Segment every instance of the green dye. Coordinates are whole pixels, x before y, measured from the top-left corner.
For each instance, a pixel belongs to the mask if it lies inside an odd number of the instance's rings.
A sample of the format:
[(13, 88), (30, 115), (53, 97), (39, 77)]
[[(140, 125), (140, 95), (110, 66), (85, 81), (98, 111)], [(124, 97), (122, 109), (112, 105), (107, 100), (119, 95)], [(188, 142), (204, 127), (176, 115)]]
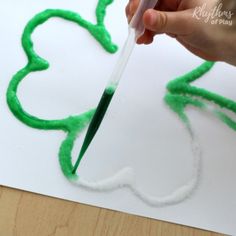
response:
[(195, 106), (196, 107), (203, 108), (206, 106), (202, 102), (192, 98), (188, 96), (185, 96), (177, 94), (167, 94), (164, 99), (165, 101), (173, 111), (177, 113), (182, 120), (186, 123), (188, 122), (188, 119), (186, 114), (184, 111), (186, 106), (189, 105)]
[(70, 21), (87, 30), (105, 50), (111, 53), (115, 53), (118, 48), (112, 41), (109, 33), (104, 26), (104, 20), (107, 6), (113, 2), (113, 0), (99, 0), (96, 9), (96, 15), (97, 23), (93, 24), (83, 19), (78, 13), (70, 11), (57, 9), (52, 9), (46, 10), (38, 14), (29, 21), (24, 30), (22, 37), (22, 45), (28, 59), (27, 65), (15, 74), (9, 84), (6, 96), (8, 105), (15, 117), (28, 126), (39, 129), (48, 130), (61, 130), (67, 133), (66, 139), (62, 143), (59, 152), (59, 160), (62, 171), (67, 178), (78, 178), (78, 175), (72, 173), (73, 169), (72, 158), (71, 154), (73, 149), (74, 143), (79, 134), (86, 128), (95, 112), (94, 108), (82, 114), (74, 116), (70, 116), (64, 119), (56, 120), (44, 120), (36, 117), (26, 112), (22, 106), (18, 98), (17, 93), (18, 88), (22, 80), (26, 78), (30, 73), (38, 71), (49, 69), (49, 63), (35, 52), (33, 42), (31, 37), (36, 28), (51, 18), (58, 17), (68, 21)]
[[(188, 123), (189, 121), (185, 111), (186, 106), (191, 105), (197, 107), (204, 110), (207, 106), (206, 101), (214, 103), (221, 108), (225, 108), (235, 113), (236, 113), (236, 102), (232, 100), (226, 98), (222, 96), (204, 89), (193, 86), (191, 83), (195, 81), (204, 75), (214, 67), (214, 62), (207, 61), (192, 71), (171, 81), (167, 84), (167, 88), (168, 92), (165, 97), (165, 101), (174, 112), (177, 113), (183, 122)], [(223, 112), (215, 111), (214, 114), (222, 121), (232, 129), (236, 130), (236, 122), (235, 122)], [(199, 100), (199, 98), (204, 100), (205, 101)]]
[(80, 153), (73, 170), (73, 173), (75, 173), (85, 153), (93, 139), (97, 131), (98, 130), (103, 119), (110, 103), (114, 94), (115, 90), (115, 88), (113, 87), (109, 87), (105, 89), (96, 109), (96, 111), (89, 125), (88, 130), (85, 137)]

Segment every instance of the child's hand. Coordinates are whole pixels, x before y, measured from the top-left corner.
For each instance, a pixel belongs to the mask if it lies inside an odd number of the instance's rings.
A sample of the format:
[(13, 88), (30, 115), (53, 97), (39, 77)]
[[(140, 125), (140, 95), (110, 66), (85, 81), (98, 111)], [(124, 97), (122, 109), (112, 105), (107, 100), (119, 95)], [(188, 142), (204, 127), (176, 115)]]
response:
[[(143, 16), (143, 21), (146, 28), (145, 34), (138, 39), (137, 43), (142, 44), (151, 44), (155, 35), (165, 33), (170, 36), (176, 38), (183, 46), (196, 55), (204, 59), (214, 61), (224, 61), (236, 65), (236, 0), (226, 0), (222, 1), (216, 0), (160, 0), (155, 8), (156, 9), (150, 9), (145, 12)], [(126, 8), (126, 14), (129, 22), (130, 21), (138, 6), (140, 0), (130, 0)], [(219, 14), (216, 17), (216, 13), (225, 13), (220, 18)], [(207, 16), (202, 16), (206, 13), (211, 16), (207, 20)], [(222, 22), (223, 19), (228, 21), (228, 24)], [(214, 8), (219, 11), (214, 13)], [(213, 25), (213, 20), (218, 20), (214, 23)]]

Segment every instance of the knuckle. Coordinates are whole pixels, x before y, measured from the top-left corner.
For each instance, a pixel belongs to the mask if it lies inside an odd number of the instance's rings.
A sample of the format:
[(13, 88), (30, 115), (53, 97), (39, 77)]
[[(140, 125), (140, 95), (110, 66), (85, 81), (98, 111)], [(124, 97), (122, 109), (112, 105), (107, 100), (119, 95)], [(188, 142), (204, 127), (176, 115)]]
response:
[(165, 29), (167, 25), (168, 21), (168, 18), (166, 13), (165, 12), (161, 12), (157, 15), (159, 16), (157, 22), (157, 24), (158, 28), (163, 29)]

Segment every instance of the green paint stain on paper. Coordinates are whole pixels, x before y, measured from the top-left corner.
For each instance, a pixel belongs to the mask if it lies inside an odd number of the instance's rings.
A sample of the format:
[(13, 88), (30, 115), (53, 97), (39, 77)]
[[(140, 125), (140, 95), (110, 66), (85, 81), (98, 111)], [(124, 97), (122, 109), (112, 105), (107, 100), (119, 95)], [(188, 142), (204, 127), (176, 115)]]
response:
[(112, 42), (111, 37), (104, 25), (104, 20), (107, 6), (112, 3), (112, 0), (99, 0), (96, 10), (97, 23), (93, 24), (85, 20), (77, 13), (70, 11), (55, 9), (49, 9), (38, 14), (29, 21), (24, 30), (22, 38), (22, 45), (28, 59), (28, 62), (26, 66), (14, 75), (9, 85), (7, 92), (7, 102), (10, 109), (17, 118), (25, 124), (33, 128), (48, 130), (61, 130), (67, 133), (66, 139), (62, 142), (59, 153), (59, 159), (62, 171), (67, 178), (77, 178), (77, 174), (72, 174), (73, 167), (71, 154), (73, 149), (74, 143), (80, 133), (89, 123), (95, 111), (94, 108), (82, 114), (74, 116), (70, 116), (64, 119), (56, 120), (44, 120), (36, 117), (26, 112), (22, 106), (18, 98), (17, 93), (18, 88), (22, 80), (26, 78), (31, 73), (37, 71), (45, 70), (49, 68), (49, 63), (35, 52), (33, 42), (31, 37), (36, 28), (51, 18), (58, 17), (68, 21), (71, 21), (87, 30), (105, 50), (111, 53), (115, 53), (118, 49), (116, 45)]
[[(211, 70), (214, 65), (214, 62), (207, 61), (192, 71), (171, 81), (167, 84), (167, 88), (168, 92), (165, 97), (165, 101), (173, 111), (177, 113), (179, 116), (185, 123), (189, 121), (185, 111), (186, 106), (191, 105), (197, 107), (201, 109), (207, 109), (206, 101), (213, 103), (217, 105), (221, 108), (227, 109), (235, 113), (236, 113), (236, 102), (220, 95), (204, 89), (191, 85), (191, 83), (195, 81), (204, 75)], [(212, 113), (232, 129), (236, 130), (236, 123), (226, 114), (215, 109)]]

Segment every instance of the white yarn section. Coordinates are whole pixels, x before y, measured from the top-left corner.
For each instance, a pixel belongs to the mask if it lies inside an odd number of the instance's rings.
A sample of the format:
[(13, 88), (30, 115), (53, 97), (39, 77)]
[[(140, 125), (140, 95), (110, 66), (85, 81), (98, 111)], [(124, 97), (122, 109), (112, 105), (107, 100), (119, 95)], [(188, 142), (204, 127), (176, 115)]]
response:
[(88, 190), (97, 191), (113, 191), (120, 188), (128, 188), (134, 195), (147, 204), (151, 206), (160, 207), (172, 205), (177, 204), (183, 201), (191, 196), (194, 191), (197, 187), (200, 179), (201, 167), (201, 149), (198, 143), (195, 135), (190, 125), (186, 123), (186, 127), (190, 136), (191, 140), (191, 146), (193, 157), (193, 171), (191, 176), (189, 180), (183, 185), (169, 194), (165, 196), (157, 196), (151, 195), (142, 191), (139, 187), (135, 180), (135, 173), (133, 169), (129, 167), (125, 167), (112, 176), (102, 180), (97, 181), (93, 181), (85, 180), (83, 177), (79, 176), (79, 178), (75, 180), (69, 180), (73, 183)]

